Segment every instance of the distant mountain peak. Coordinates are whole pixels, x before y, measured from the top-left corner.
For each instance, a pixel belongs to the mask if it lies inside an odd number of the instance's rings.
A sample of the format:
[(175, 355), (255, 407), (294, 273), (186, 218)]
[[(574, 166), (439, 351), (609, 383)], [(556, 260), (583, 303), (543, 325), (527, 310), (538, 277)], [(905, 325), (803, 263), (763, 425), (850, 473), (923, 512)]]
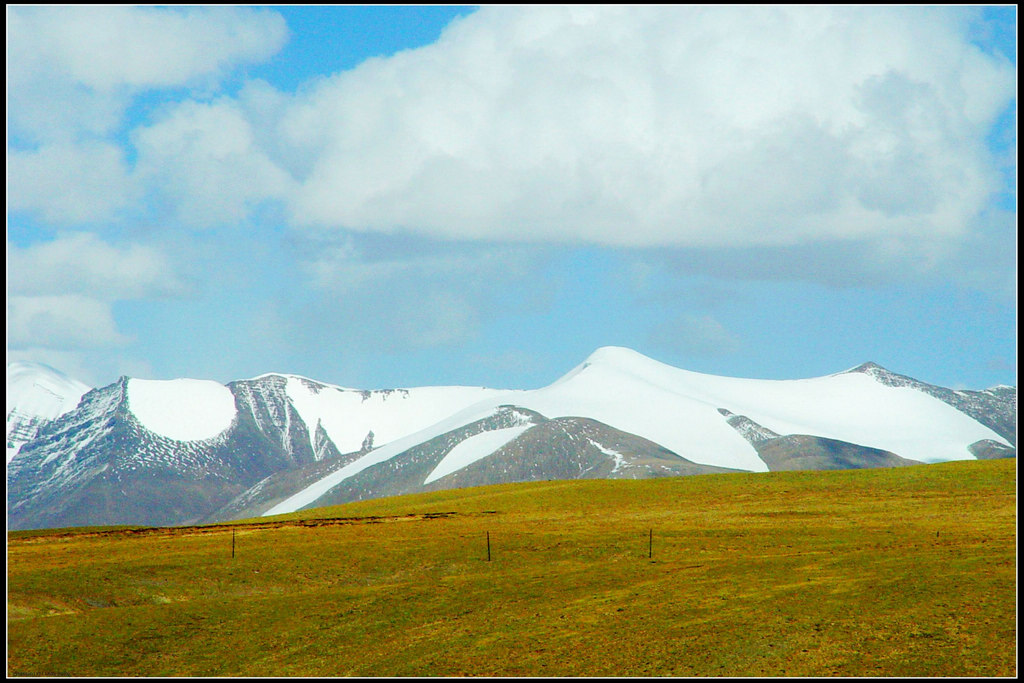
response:
[(646, 356), (630, 348), (626, 347), (609, 345), (600, 347), (594, 350), (587, 358), (586, 362), (594, 363), (601, 362), (606, 363), (627, 362), (639, 359), (647, 360), (651, 360)]
[(847, 371), (848, 372), (861, 372), (884, 371), (888, 372), (885, 368), (872, 361), (867, 361)]
[(569, 478), (671, 476), (711, 472), (887, 466), (975, 458), (1015, 457), (1016, 389), (1009, 387), (978, 391), (954, 390), (924, 383), (869, 362), (829, 376), (790, 380), (745, 379), (700, 373), (672, 366), (625, 347), (603, 345), (552, 385), (532, 390), (498, 390), (479, 387), (418, 387), (378, 391), (350, 390), (292, 374), (271, 373), (225, 385), (210, 380), (121, 380), (78, 396), (53, 373), (30, 363), (8, 367), (8, 399), (18, 398), (16, 411), (8, 411), (8, 528), (126, 523), (177, 524), (238, 514), (274, 514), (309, 506), (458, 486)]
[(884, 384), (891, 386), (919, 386), (925, 384), (914, 379), (889, 370), (878, 364), (872, 361), (867, 361), (855, 367), (837, 374), (865, 374)]
[(74, 409), (82, 396), (92, 388), (43, 363), (27, 361), (12, 361), (7, 364), (6, 433), (8, 462), (17, 454), (22, 445), (35, 438), (39, 427), (44, 423)]
[(658, 361), (630, 348), (618, 346), (602, 346), (593, 351), (582, 364), (569, 374), (573, 374), (585, 368), (595, 366), (610, 369), (629, 374), (645, 375), (650, 374), (658, 374), (665, 370), (677, 372), (681, 370)]

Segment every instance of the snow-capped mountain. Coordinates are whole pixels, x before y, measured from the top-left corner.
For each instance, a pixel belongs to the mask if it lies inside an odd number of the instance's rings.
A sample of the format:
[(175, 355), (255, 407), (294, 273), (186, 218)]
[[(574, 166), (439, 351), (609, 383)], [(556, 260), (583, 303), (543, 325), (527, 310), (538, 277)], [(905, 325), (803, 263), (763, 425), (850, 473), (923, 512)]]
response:
[(669, 366), (622, 347), (604, 347), (550, 386), (532, 390), (499, 390), (476, 387), (426, 387), (380, 391), (348, 389), (293, 375), (270, 374), (225, 385), (199, 380), (148, 381), (125, 378), (84, 395), (78, 407), (43, 424), (8, 467), (10, 528), (122, 523), (175, 524), (273, 514), (379, 496), (504, 482), (592, 477), (632, 478), (740, 471), (900, 466), (951, 460), (1015, 456), (1016, 388), (1000, 387), (977, 392), (955, 391), (923, 383), (869, 364), (824, 377), (793, 380), (757, 380), (706, 375)]
[(273, 473), (297, 470), (325, 459), (335, 463), (363, 454), (383, 440), (400, 437), (476, 401), (498, 391), (472, 387), (431, 387), (390, 391), (363, 391), (342, 388), (291, 375), (270, 374), (225, 385), (205, 380), (183, 379), (155, 381), (123, 377), (112, 385), (86, 392), (77, 408), (39, 426), (38, 432), (8, 464), (8, 518), (10, 528), (23, 528), (125, 523), (177, 524), (201, 520)]
[[(480, 483), (552, 478), (549, 467), (535, 467), (529, 476), (513, 474), (509, 465), (489, 479), (469, 472), (511, 458), (517, 469), (548, 454), (549, 448), (524, 448), (549, 421), (586, 420), (602, 426), (602, 430), (640, 437), (672, 454), (678, 466), (751, 471), (891, 466), (1014, 455), (1015, 431), (998, 432), (964, 411), (963, 403), (971, 402), (975, 415), (988, 414), (993, 425), (1015, 423), (1017, 393), (954, 392), (906, 378), (871, 364), (824, 377), (795, 380), (758, 380), (705, 375), (669, 366), (622, 347), (603, 347), (556, 382), (541, 389), (494, 396), (424, 430), (376, 450), (319, 479), (262, 512), (267, 515), (370, 497), (370, 480), (388, 480), (388, 495)], [(576, 476), (657, 476), (674, 472), (664, 465), (637, 470), (638, 454), (576, 433), (577, 453), (592, 447), (594, 458), (618, 466), (615, 472), (582, 467)], [(381, 477), (380, 470), (406, 468), (406, 460), (433, 464), (422, 480), (396, 490), (393, 477)], [(507, 425), (494, 419), (510, 409), (537, 416), (530, 425)], [(493, 422), (460, 439), (458, 429)], [(424, 454), (424, 443), (438, 443), (429, 456)]]
[(7, 364), (7, 462), (11, 461), (23, 445), (34, 438), (40, 425), (74, 409), (83, 395), (90, 387), (45, 364), (22, 361), (16, 361)]

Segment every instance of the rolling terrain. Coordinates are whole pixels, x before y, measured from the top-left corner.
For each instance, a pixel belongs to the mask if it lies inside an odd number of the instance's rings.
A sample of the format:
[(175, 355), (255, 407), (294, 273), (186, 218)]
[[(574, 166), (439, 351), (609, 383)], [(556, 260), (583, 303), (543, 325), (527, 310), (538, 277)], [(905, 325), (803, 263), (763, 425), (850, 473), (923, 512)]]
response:
[(74, 529), (8, 532), (8, 675), (23, 676), (1010, 676), (1016, 675), (1016, 472), (1014, 459), (956, 461), (925, 466), (826, 471), (739, 473), (632, 480), (546, 481), (435, 491), (216, 525), (167, 528)]

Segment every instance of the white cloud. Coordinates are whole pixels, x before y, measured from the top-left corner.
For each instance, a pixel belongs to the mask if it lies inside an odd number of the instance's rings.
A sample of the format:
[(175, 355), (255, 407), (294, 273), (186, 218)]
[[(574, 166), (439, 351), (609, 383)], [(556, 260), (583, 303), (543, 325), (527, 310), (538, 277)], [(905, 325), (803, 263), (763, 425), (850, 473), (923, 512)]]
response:
[(10, 347), (17, 349), (36, 346), (50, 349), (67, 350), (123, 345), (132, 340), (118, 331), (109, 303), (77, 294), (56, 296), (8, 296), (7, 301), (7, 340)]
[(46, 145), (32, 151), (9, 150), (8, 155), (8, 210), (35, 212), (48, 222), (66, 225), (95, 222), (110, 218), (135, 198), (135, 187), (129, 176), (121, 147), (97, 140), (78, 143), (65, 142)]
[(136, 177), (175, 210), (176, 216), (192, 226), (242, 222), (253, 204), (283, 195), (288, 191), (291, 180), (287, 173), (276, 166), (258, 146), (252, 126), (241, 108), (226, 99), (213, 104), (183, 103), (154, 125), (136, 130), (133, 136), (138, 153)]
[(74, 353), (86, 349), (125, 346), (133, 339), (119, 330), (112, 308), (117, 302), (155, 296), (171, 296), (185, 292), (185, 286), (164, 254), (156, 248), (137, 244), (115, 246), (90, 233), (69, 233), (60, 235), (53, 240), (22, 247), (7, 243), (7, 342), (9, 350), (25, 352), (29, 349), (47, 349), (51, 352)]
[[(368, 60), (354, 69), (308, 83), (292, 95), (261, 82), (249, 83), (236, 98), (181, 102), (129, 136), (139, 153), (131, 178), (109, 144), (75, 149), (100, 159), (93, 183), (101, 190), (122, 181), (121, 191), (89, 193), (93, 200), (44, 202), (51, 181), (35, 193), (18, 185), (14, 205), (39, 209), (48, 220), (99, 219), (139, 196), (192, 226), (242, 221), (264, 200), (283, 200), (296, 227), (313, 231), (405, 232), (443, 239), (671, 247), (748, 247), (885, 241), (936, 252), (969, 233), (1000, 182), (1000, 170), (984, 143), (992, 122), (1014, 96), (1015, 68), (1009, 61), (971, 45), (967, 9), (897, 7), (489, 6), (453, 22), (434, 45)], [(106, 132), (133, 92), (217, 79), (238, 63), (266, 59), (279, 49), (288, 31), (276, 12), (238, 8), (68, 8), (12, 10), (12, 121), (36, 110), (19, 100), (57, 92), (46, 106), (82, 121), (44, 127)], [(55, 169), (58, 154), (41, 150), (30, 158), (15, 158), (20, 168)]]
[(8, 117), (13, 131), (41, 140), (63, 139), (81, 132), (106, 133), (117, 125), (131, 94), (147, 89), (213, 84), (238, 64), (263, 61), (277, 52), (287, 39), (287, 28), (281, 15), (269, 10), (238, 7), (183, 7), (169, 8), (114, 6), (93, 7), (45, 6), (8, 8), (7, 41)]
[(54, 241), (38, 243), (24, 248), (8, 244), (8, 291), (16, 294), (49, 296), (67, 294), (78, 294), (94, 298), (111, 300), (140, 298), (144, 296), (173, 294), (180, 291), (183, 286), (166, 257), (157, 248), (136, 244), (118, 247), (105, 242), (92, 233), (69, 233), (58, 236)]
[(824, 240), (903, 238), (909, 241), (954, 238), (965, 233), (999, 182), (983, 141), (989, 125), (1014, 95), (1015, 68), (969, 44), (962, 13), (927, 8), (775, 7), (531, 7), (486, 7), (448, 27), (437, 44), (369, 62), (299, 92), (278, 133), (311, 161), (292, 168), (302, 183), (293, 201), (294, 219), (300, 225), (384, 232), (408, 230), (443, 238), (576, 242), (639, 246), (789, 245)]

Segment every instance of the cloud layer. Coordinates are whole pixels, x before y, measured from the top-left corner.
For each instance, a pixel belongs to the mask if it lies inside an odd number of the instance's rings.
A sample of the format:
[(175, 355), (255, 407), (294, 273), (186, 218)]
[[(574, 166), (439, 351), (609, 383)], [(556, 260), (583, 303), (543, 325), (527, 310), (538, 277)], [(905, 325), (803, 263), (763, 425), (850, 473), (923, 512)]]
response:
[[(994, 209), (993, 200), (1016, 176), (1015, 137), (997, 158), (987, 140), (1015, 97), (1016, 66), (971, 42), (973, 9), (915, 7), (486, 6), (452, 23), (432, 45), (366, 61), (353, 69), (309, 81), (291, 93), (245, 76), (245, 68), (271, 59), (289, 38), (284, 19), (271, 8), (23, 7), (8, 10), (8, 208), (41, 226), (39, 245), (9, 248), (8, 345), (53, 354), (130, 344), (114, 317), (116, 303), (184, 292), (180, 273), (197, 268), (212, 291), (228, 269), (248, 275), (247, 265), (192, 264), (188, 249), (231, 245), (275, 223), (265, 278), (301, 273), (302, 303), (283, 303), (276, 312), (297, 327), (314, 318), (358, 349), (449, 347), (479, 335), (496, 310), (514, 310), (508, 291), (539, 302), (555, 280), (542, 264), (550, 245), (618, 247), (658, 272), (700, 273), (722, 278), (789, 278), (850, 288), (930, 273), (1004, 290), (1015, 275), (1015, 214)], [(649, 329), (650, 344), (705, 355), (734, 352), (742, 341), (698, 307), (665, 306), (664, 322)]]
[(956, 13), (892, 8), (793, 8), (606, 7), (486, 8), (453, 24), (435, 45), (363, 64), (297, 95), (283, 114), (276, 132), (307, 159), (292, 168), (299, 185), (289, 201), (297, 225), (385, 232), (408, 230), (446, 239), (536, 241), (638, 246), (722, 246), (789, 245), (822, 240), (944, 240), (964, 234), (998, 186), (998, 176), (983, 142), (990, 125), (1014, 94), (1015, 70), (1008, 62), (985, 54), (966, 40), (966, 20)]
[(7, 344), (14, 349), (33, 347), (59, 351), (122, 346), (132, 339), (119, 331), (113, 313), (113, 305), (119, 301), (170, 295), (183, 291), (184, 286), (163, 254), (155, 248), (138, 245), (116, 248), (90, 233), (61, 234), (54, 240), (22, 248), (8, 243)]
[[(967, 234), (1000, 184), (999, 166), (984, 144), (992, 124), (1015, 95), (1015, 67), (1002, 56), (986, 54), (968, 40), (970, 12), (937, 8), (773, 7), (495, 7), (456, 20), (434, 45), (375, 59), (287, 94), (255, 81), (235, 96), (168, 107), (130, 135), (135, 161), (130, 169), (110, 140), (72, 147), (51, 144), (13, 154), (12, 163), (24, 178), (62, 177), (45, 171), (96, 161), (94, 201), (42, 202), (54, 183), (15, 183), (14, 207), (39, 210), (47, 220), (102, 220), (132, 201), (147, 197), (190, 226), (242, 221), (261, 202), (280, 201), (297, 230), (377, 233), (409, 232), (437, 239), (676, 247), (782, 246), (841, 241), (945, 244)], [(227, 9), (169, 11), (121, 8), (84, 14), (67, 7), (61, 11), (13, 13), (14, 80), (33, 86), (52, 73), (90, 96), (104, 98), (220, 77), (235, 64), (265, 59), (279, 49), (287, 30), (274, 12)], [(10, 105), (15, 125), (41, 107), (64, 110), (59, 93), (45, 107), (31, 86)], [(108, 44), (100, 39), (116, 30), (132, 38)], [(83, 99), (71, 111), (91, 110)], [(117, 102), (98, 109), (123, 110)]]
[(281, 16), (271, 11), (224, 7), (162, 9), (118, 6), (88, 7), (24, 7), (9, 9), (7, 39), (8, 122), (13, 134), (44, 141), (85, 133), (104, 134), (116, 128), (131, 97), (146, 90), (201, 85), (212, 86), (240, 63), (263, 61), (278, 51), (286, 39), (288, 31)]

